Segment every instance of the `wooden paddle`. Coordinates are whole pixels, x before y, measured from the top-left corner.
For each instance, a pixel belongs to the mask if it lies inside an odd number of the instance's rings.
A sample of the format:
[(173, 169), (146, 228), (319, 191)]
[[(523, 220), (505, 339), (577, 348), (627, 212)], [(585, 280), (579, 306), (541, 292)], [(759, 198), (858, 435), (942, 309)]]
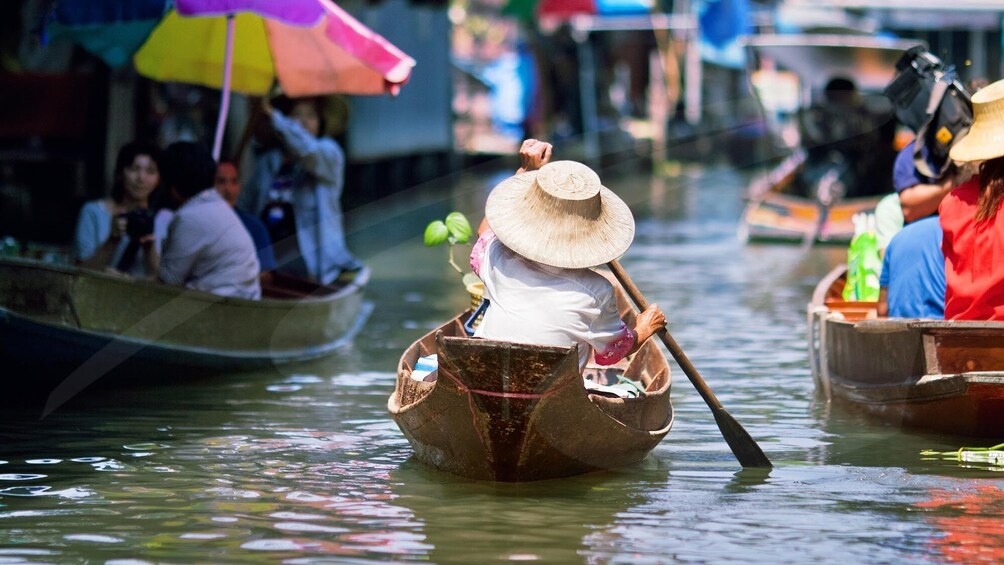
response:
[[(663, 342), (712, 411), (721, 433), (740, 463), (744, 467), (772, 467), (771, 463), (759, 446), (733, 416), (728, 413), (668, 331), (664, 328), (658, 332)], [(607, 264), (639, 309), (643, 311), (649, 306), (647, 301), (616, 259)]]

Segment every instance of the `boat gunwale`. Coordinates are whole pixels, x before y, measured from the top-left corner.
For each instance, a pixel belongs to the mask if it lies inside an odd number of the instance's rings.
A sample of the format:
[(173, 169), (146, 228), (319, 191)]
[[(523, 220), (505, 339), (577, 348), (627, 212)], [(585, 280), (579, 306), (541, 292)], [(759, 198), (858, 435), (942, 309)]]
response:
[[(1004, 385), (1004, 371), (975, 371), (910, 375), (897, 382), (869, 383), (851, 379), (827, 369), (829, 377), (828, 386), (835, 391), (834, 397), (862, 405), (877, 406), (896, 404), (915, 404), (967, 396), (970, 385)], [(949, 334), (954, 333), (999, 334), (1004, 328), (1004, 322), (969, 320), (952, 320), (917, 318), (870, 318), (862, 320), (847, 319), (827, 301), (833, 287), (846, 273), (846, 264), (839, 264), (817, 282), (809, 305), (810, 315), (819, 316), (819, 323), (851, 330), (859, 334), (917, 333), (919, 339), (928, 333)], [(815, 356), (822, 359), (832, 356), (827, 343), (820, 342), (817, 346), (810, 342), (810, 348), (815, 349)]]
[(149, 280), (133, 278), (125, 275), (116, 275), (83, 267), (45, 263), (29, 259), (0, 257), (0, 268), (6, 263), (18, 267), (26, 267), (41, 271), (48, 271), (74, 278), (90, 278), (109, 283), (140, 289), (151, 295), (160, 295), (176, 298), (183, 295), (186, 300), (235, 307), (252, 307), (256, 309), (288, 309), (295, 304), (327, 304), (361, 291), (369, 280), (370, 269), (364, 266), (353, 280), (329, 294), (321, 295), (308, 295), (292, 298), (271, 298), (251, 299), (213, 294), (205, 291)]
[[(403, 406), (399, 402), (400, 392), (398, 384), (405, 379), (410, 379), (410, 373), (414, 368), (407, 368), (405, 358), (413, 348), (417, 348), (428, 339), (436, 339), (438, 333), (455, 324), (461, 324), (460, 320), (470, 315), (471, 310), (466, 310), (413, 342), (402, 355), (397, 365), (395, 390), (388, 399), (388, 410), (393, 416), (402, 415), (419, 408), (437, 390), (439, 381), (425, 382), (426, 393), (409, 404)], [(672, 372), (668, 361), (658, 345), (649, 340), (641, 346), (650, 350), (643, 354), (640, 350), (632, 355), (627, 364), (620, 369), (621, 374), (625, 374), (636, 363), (645, 363), (648, 355), (656, 355), (662, 359), (662, 369), (651, 376), (655, 379), (664, 370), (666, 375), (663, 385), (654, 390), (645, 390), (645, 397), (617, 398), (626, 404), (640, 404), (656, 400), (655, 395), (669, 395), (672, 387)], [(584, 386), (571, 388), (582, 393), (581, 398), (609, 420), (634, 433), (651, 437), (663, 437), (671, 430), (675, 420), (675, 410), (670, 406), (668, 418), (664, 425), (654, 430), (633, 427), (618, 419), (598, 403), (593, 401), (593, 397), (608, 398), (590, 392)], [(543, 351), (566, 352), (577, 345), (566, 347), (519, 343), (519, 345)], [(505, 344), (516, 343), (476, 338), (484, 342)], [(566, 385), (557, 385), (547, 390), (555, 390)], [(581, 381), (582, 376), (581, 371), (578, 375)], [(671, 398), (667, 401), (672, 405)], [(424, 381), (415, 381), (416, 384)]]

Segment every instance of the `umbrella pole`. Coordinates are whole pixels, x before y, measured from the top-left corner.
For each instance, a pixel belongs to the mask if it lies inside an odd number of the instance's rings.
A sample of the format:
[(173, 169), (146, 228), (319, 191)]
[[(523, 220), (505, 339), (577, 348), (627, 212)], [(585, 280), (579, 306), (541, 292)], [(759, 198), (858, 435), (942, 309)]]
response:
[(232, 64), (233, 48), (235, 25), (235, 18), (233, 14), (227, 14), (227, 22), (226, 41), (224, 57), (224, 71), (222, 87), (220, 108), (213, 145), (213, 158), (218, 162), (220, 157), (224, 130), (229, 110), (231, 84)]

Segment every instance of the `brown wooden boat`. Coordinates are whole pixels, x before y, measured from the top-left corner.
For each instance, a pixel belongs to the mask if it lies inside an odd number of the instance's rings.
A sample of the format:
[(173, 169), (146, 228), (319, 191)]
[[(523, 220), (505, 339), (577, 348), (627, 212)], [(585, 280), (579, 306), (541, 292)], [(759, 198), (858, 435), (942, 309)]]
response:
[(852, 218), (859, 213), (874, 212), (881, 196), (869, 196), (843, 199), (826, 206), (814, 199), (792, 194), (790, 188), (804, 165), (805, 154), (798, 151), (766, 174), (753, 180), (746, 194), (747, 203), (741, 218), (738, 231), (740, 240), (746, 242), (802, 243), (808, 242), (840, 244), (848, 244), (856, 231)]
[(826, 398), (853, 405), (878, 418), (904, 427), (962, 436), (1004, 438), (1004, 322), (956, 321), (924, 319), (878, 318), (875, 302), (846, 302), (841, 298), (847, 266), (840, 266), (829, 273), (816, 287), (808, 312), (810, 364), (817, 388)]
[[(418, 460), (433, 467), (469, 478), (496, 481), (525, 481), (569, 476), (596, 470), (620, 467), (642, 461), (670, 430), (674, 419), (670, 396), (671, 378), (666, 358), (656, 340), (649, 340), (633, 356), (612, 367), (586, 366), (587, 378), (620, 376), (641, 383), (645, 393), (636, 398), (618, 398), (587, 391), (578, 368), (578, 349), (540, 346), (467, 338), (463, 325), (472, 312), (465, 312), (418, 340), (405, 351), (399, 363), (396, 387), (388, 402), (389, 411), (413, 447)], [(412, 372), (421, 357), (438, 353), (438, 369), (428, 381), (412, 379)], [(633, 325), (634, 315), (622, 291), (618, 297), (623, 319)]]

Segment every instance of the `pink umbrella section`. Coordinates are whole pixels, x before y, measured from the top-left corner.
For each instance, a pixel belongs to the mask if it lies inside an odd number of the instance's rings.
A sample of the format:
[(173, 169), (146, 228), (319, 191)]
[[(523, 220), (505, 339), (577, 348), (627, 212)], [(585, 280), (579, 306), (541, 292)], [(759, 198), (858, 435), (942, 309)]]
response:
[[(407, 82), (416, 61), (381, 36), (372, 31), (330, 0), (176, 0), (176, 8), (180, 14), (188, 16), (223, 16), (248, 10), (264, 18), (278, 78), (285, 91), (290, 97), (349, 91), (362, 94), (381, 94), (385, 92), (396, 95)], [(332, 73), (317, 73), (318, 68), (330, 68)], [(323, 50), (315, 46), (326, 45)]]

